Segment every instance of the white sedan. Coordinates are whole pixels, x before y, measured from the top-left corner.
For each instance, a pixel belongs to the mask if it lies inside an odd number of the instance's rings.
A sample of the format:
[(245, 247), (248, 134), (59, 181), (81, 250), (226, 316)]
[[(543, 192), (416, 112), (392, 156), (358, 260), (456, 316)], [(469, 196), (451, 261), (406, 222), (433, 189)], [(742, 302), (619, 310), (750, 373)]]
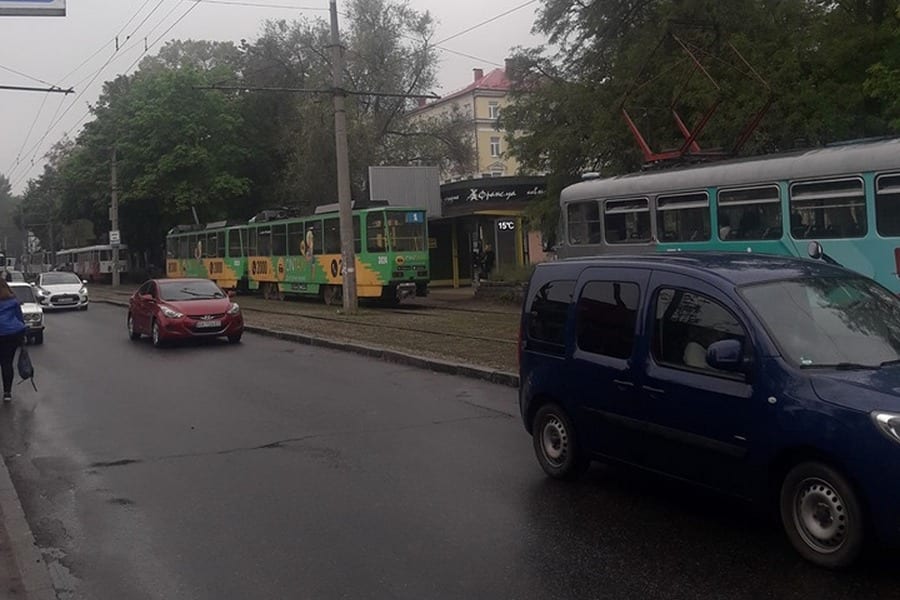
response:
[(51, 309), (78, 308), (80, 310), (87, 310), (89, 299), (85, 281), (80, 279), (75, 273), (59, 271), (60, 272), (51, 272), (41, 273), (34, 285), (36, 294), (42, 307), (46, 310)]

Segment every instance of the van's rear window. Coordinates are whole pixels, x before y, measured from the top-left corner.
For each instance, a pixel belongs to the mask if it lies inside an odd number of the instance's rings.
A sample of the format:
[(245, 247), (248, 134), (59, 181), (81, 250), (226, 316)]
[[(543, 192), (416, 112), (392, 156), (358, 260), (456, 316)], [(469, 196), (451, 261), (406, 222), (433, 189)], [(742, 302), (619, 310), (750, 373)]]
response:
[(575, 285), (575, 280), (560, 280), (547, 282), (535, 289), (529, 300), (529, 304), (526, 310), (530, 317), (528, 321), (528, 334), (530, 338), (560, 346), (565, 346), (565, 330), (568, 308), (571, 303)]

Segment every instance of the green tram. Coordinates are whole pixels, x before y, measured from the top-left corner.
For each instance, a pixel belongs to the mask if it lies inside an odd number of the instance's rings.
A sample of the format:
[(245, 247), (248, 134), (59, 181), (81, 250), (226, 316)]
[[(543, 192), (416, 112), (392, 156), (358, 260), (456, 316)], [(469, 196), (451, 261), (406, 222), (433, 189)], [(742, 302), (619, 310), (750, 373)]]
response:
[[(340, 299), (343, 281), (338, 214), (334, 210), (309, 216), (270, 219), (267, 211), (242, 224), (223, 222), (204, 225), (175, 227), (167, 235), (167, 277), (208, 277), (225, 289), (258, 290), (267, 298), (280, 298), (286, 295), (319, 296), (329, 305)], [(359, 297), (396, 301), (414, 295), (425, 296), (430, 275), (426, 214), (422, 209), (387, 206), (353, 210), (357, 290)]]
[(564, 189), (560, 197), (562, 236), (557, 251), (561, 258), (592, 255), (681, 251), (725, 251), (756, 252), (806, 257), (809, 242), (819, 241), (825, 252), (840, 264), (877, 280), (896, 294), (900, 289), (900, 138), (844, 143), (787, 154), (753, 157), (697, 166), (582, 181)]

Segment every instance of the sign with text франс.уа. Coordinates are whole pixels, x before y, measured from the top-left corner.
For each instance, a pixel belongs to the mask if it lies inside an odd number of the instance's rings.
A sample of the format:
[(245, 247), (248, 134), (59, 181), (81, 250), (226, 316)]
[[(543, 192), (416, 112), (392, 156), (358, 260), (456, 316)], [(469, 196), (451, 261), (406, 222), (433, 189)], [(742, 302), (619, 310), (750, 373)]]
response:
[(66, 16), (66, 4), (65, 0), (0, 0), (0, 16)]

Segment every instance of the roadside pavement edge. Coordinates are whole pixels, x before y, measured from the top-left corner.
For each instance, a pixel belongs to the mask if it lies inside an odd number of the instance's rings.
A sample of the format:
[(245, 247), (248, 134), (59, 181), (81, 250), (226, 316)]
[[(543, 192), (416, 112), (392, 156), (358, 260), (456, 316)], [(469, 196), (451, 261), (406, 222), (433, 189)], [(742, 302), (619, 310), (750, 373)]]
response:
[[(468, 377), (511, 387), (519, 387), (519, 377), (515, 374), (457, 362), (418, 356), (395, 350), (349, 342), (342, 342), (304, 334), (271, 329), (263, 327), (245, 325), (244, 331), (288, 341), (354, 353), (390, 362), (429, 370), (437, 372)], [(98, 302), (127, 308), (128, 302), (105, 298), (93, 298), (91, 302)]]
[(35, 542), (33, 534), (27, 521), (16, 490), (11, 480), (5, 460), (0, 460), (0, 510), (3, 520), (2, 526), (5, 530), (25, 595), (26, 600), (57, 600), (57, 595), (53, 586), (49, 570)]

